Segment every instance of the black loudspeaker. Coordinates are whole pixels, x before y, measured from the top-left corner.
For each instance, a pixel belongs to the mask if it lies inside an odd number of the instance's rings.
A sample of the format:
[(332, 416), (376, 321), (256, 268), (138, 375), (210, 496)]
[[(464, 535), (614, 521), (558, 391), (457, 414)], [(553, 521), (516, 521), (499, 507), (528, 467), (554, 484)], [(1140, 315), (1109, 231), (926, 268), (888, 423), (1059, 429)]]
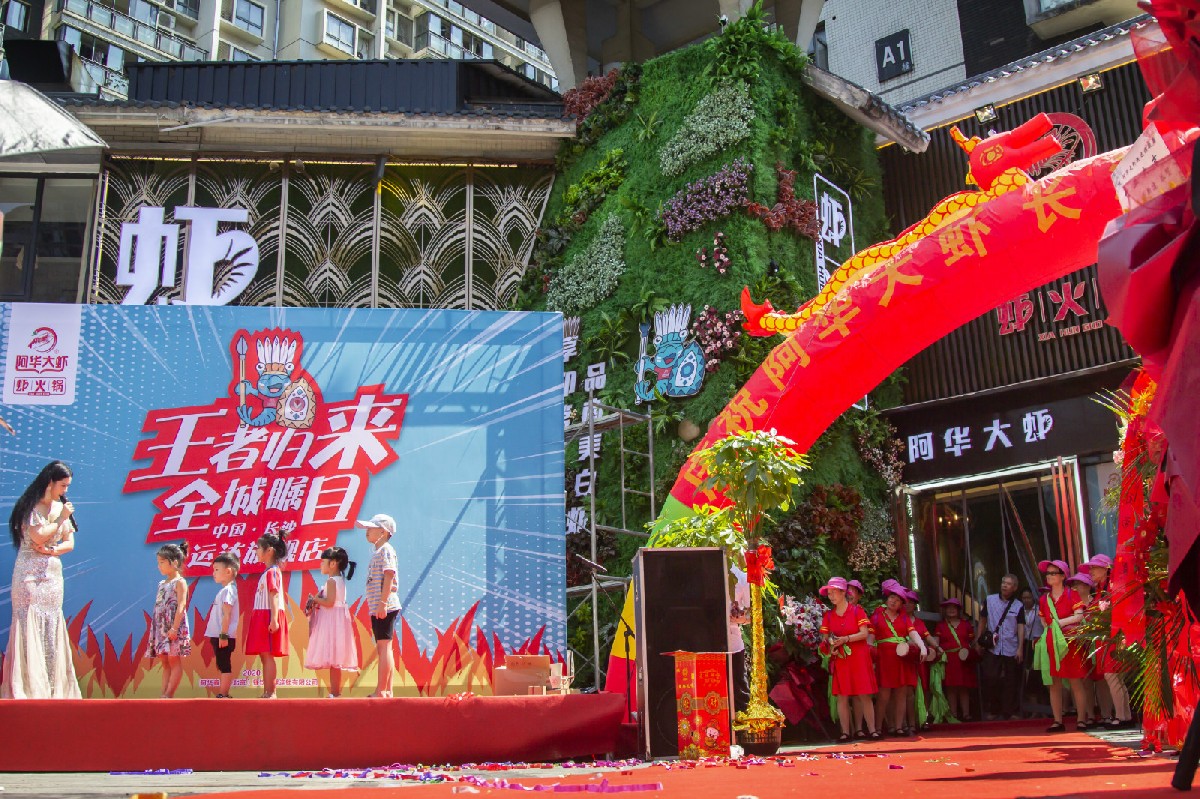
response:
[(729, 570), (724, 551), (719, 548), (641, 548), (634, 559), (636, 642), (638, 675), (637, 692), (644, 754), (646, 759), (678, 756), (674, 666), (674, 658), (665, 653), (677, 651), (704, 652), (728, 652)]

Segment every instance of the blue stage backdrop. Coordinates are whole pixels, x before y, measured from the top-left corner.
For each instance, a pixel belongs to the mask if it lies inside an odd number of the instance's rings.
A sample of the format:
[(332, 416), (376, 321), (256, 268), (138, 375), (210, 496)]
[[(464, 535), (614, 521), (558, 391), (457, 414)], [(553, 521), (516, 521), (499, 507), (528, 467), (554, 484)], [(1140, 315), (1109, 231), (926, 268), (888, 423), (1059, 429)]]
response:
[[(565, 649), (562, 346), (562, 318), (556, 314), (404, 310), (279, 309), (194, 306), (133, 307), (2, 304), (0, 338), (5, 354), (2, 414), (17, 434), (0, 433), (4, 514), (44, 464), (61, 458), (75, 471), (69, 497), (77, 508), (76, 550), (64, 557), (65, 611), (74, 638), (76, 670), (85, 696), (151, 696), (159, 694), (160, 673), (144, 655), (157, 583), (156, 551), (161, 544), (186, 540), (193, 652), (186, 659), (182, 695), (213, 693), (216, 675), (202, 623), (217, 589), (210, 574), (214, 555), (235, 550), (244, 562), (238, 590), (247, 615), (260, 568), (253, 543), (265, 531), (287, 532), (290, 653), (281, 664), (281, 691), (314, 696), (320, 678), (302, 667), (308, 626), (302, 610), (305, 597), (320, 587), (319, 553), (333, 544), (346, 548), (361, 570), (347, 585), (364, 667), (353, 693), (365, 693), (375, 684), (375, 654), (362, 592), (371, 548), (353, 522), (383, 512), (396, 518), (402, 612), (396, 641), (397, 693), (487, 692), (500, 652), (560, 652)], [(6, 643), (11, 619), (9, 582), (15, 551), (0, 546), (0, 643)], [(239, 685), (258, 685), (257, 664), (238, 653)]]

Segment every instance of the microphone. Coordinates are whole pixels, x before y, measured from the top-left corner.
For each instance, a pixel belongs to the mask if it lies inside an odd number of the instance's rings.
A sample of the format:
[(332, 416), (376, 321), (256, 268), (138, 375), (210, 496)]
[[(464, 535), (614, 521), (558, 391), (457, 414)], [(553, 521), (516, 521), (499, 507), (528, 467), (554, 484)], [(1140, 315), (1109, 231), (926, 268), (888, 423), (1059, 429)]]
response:
[(576, 553), (575, 557), (589, 566), (594, 571), (599, 571), (607, 574), (607, 569), (601, 565), (585, 557), (580, 554)]
[[(72, 513), (70, 520), (73, 527), (77, 533), (79, 529), (77, 521), (77, 517), (75, 513)], [(65, 493), (60, 500), (65, 504), (69, 501)]]

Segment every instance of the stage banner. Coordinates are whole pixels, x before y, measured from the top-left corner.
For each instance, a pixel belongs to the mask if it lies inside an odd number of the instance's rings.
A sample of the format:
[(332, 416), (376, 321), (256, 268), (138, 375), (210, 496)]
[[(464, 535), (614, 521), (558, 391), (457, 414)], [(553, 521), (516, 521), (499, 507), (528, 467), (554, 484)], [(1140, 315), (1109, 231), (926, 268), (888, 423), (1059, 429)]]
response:
[[(402, 611), (395, 643), (397, 694), (490, 693), (491, 669), (512, 651), (558, 654), (565, 648), (562, 348), (562, 319), (558, 314), (409, 310), (294, 309), (167, 305), (145, 307), (0, 304), (0, 344), (4, 346), (3, 417), (16, 433), (1, 432), (0, 504), (6, 513), (45, 463), (63, 459), (75, 472), (69, 494), (77, 513), (76, 549), (63, 557), (66, 615), (74, 645), (76, 670), (84, 696), (158, 696), (161, 670), (146, 655), (159, 575), (154, 554), (162, 544), (188, 542), (185, 572), (190, 588), (191, 653), (184, 658), (183, 696), (215, 693), (217, 671), (203, 628), (214, 594), (213, 557), (229, 550), (242, 560), (238, 585), (243, 624), (248, 617), (261, 565), (254, 542), (266, 532), (285, 532), (290, 555), (284, 564), (290, 618), (288, 655), (280, 661), (280, 692), (318, 696), (325, 677), (303, 669), (308, 633), (304, 602), (326, 582), (318, 570), (323, 549), (343, 546), (360, 570), (346, 585), (362, 667), (351, 693), (368, 694), (376, 682), (376, 655), (362, 590), (372, 549), (354, 522), (383, 512), (395, 517)], [(0, 546), (0, 645), (6, 645), (11, 621), (9, 582), (16, 550)], [(237, 647), (234, 688), (261, 685), (258, 665)]]

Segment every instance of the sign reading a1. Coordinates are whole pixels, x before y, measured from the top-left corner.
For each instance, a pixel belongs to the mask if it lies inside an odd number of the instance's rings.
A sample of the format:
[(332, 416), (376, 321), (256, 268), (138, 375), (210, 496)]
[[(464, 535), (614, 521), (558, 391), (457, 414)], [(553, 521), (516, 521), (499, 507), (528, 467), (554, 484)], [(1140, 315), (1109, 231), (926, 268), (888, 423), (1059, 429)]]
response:
[(913, 67), (909, 30), (906, 29), (875, 41), (875, 49), (878, 79), (880, 83), (912, 71)]

